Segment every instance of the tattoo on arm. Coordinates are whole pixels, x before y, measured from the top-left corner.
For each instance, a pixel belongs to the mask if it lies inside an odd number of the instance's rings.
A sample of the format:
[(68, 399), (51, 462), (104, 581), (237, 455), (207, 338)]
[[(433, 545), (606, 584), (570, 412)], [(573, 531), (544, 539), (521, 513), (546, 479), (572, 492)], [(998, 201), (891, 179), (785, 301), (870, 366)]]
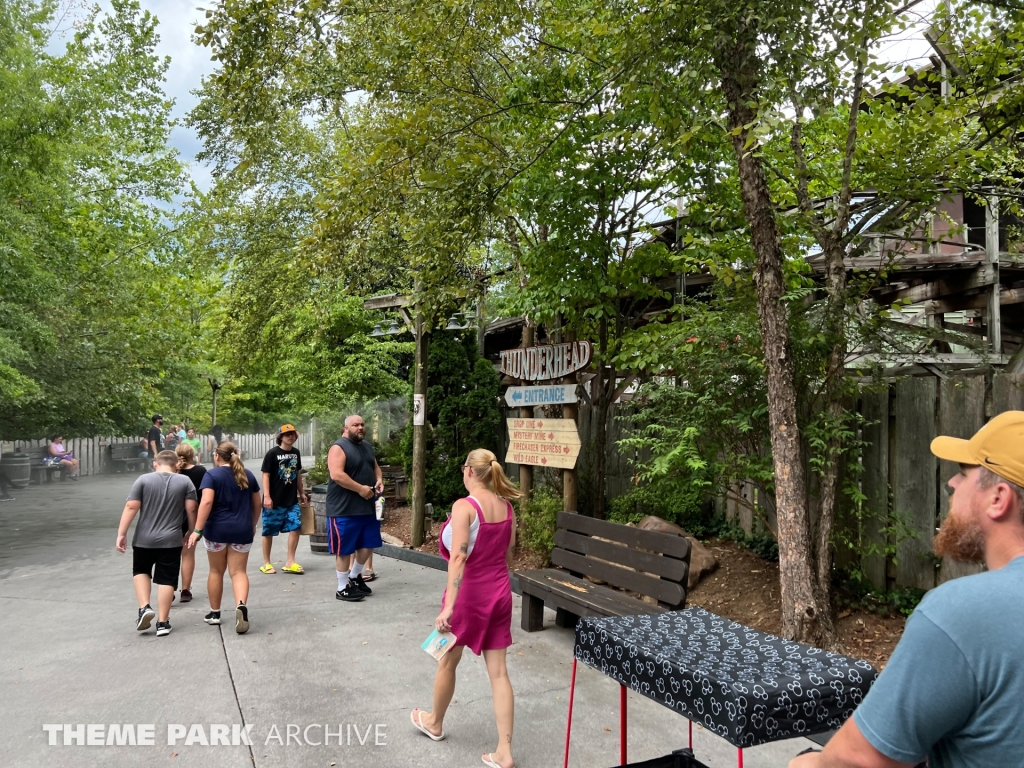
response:
[(468, 542), (466, 543), (461, 544), (460, 549), (460, 553), (468, 555)]
[(457, 576), (454, 582), (454, 586), (456, 590), (460, 589), (463, 578), (461, 575)]

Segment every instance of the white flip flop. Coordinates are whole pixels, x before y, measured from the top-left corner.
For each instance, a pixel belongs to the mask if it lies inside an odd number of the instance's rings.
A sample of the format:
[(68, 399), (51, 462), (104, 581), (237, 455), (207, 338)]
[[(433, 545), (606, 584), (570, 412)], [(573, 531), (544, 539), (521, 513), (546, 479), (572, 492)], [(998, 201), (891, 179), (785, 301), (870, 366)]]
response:
[[(441, 735), (436, 735), (431, 732), (422, 725), (422, 717), (423, 711), (417, 709), (410, 713), (410, 718), (414, 727), (433, 741), (437, 742), (445, 739), (445, 735), (442, 731)], [(414, 716), (417, 711), (419, 713), (419, 717)]]
[(483, 763), (490, 768), (501, 768), (500, 764), (493, 760), (493, 753), (489, 753), (486, 755), (482, 755), (481, 758)]

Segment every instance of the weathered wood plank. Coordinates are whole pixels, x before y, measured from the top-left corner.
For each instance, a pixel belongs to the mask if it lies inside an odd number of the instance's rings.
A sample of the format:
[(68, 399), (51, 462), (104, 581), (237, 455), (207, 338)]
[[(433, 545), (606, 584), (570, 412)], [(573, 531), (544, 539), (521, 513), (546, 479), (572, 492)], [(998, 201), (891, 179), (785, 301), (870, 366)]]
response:
[(630, 570), (596, 559), (579, 555), (560, 548), (554, 548), (551, 555), (551, 564), (604, 581), (614, 586), (633, 591), (643, 595), (653, 597), (659, 601), (674, 606), (679, 606), (685, 602), (686, 592), (684, 585), (660, 579), (635, 571)]
[(908, 527), (917, 535), (900, 542), (898, 549), (896, 571), (897, 586), (929, 589), (935, 586), (935, 567), (931, 552), (937, 513), (937, 460), (928, 449), (935, 434), (935, 417), (937, 390), (937, 379), (905, 378), (894, 383), (895, 395), (893, 405), (894, 431), (891, 447), (893, 513), (904, 518)]
[[(950, 378), (939, 383), (938, 434), (968, 439), (985, 423), (984, 410), (986, 384), (984, 376)], [(946, 481), (960, 470), (956, 463), (939, 459), (938, 489), (939, 517), (941, 521), (949, 514), (950, 490)], [(936, 577), (939, 584), (957, 577), (981, 572), (981, 566), (956, 561), (946, 556)]]
[(641, 571), (672, 581), (685, 583), (689, 569), (685, 560), (667, 557), (579, 534), (559, 528), (555, 536), (555, 545), (562, 548), (579, 554), (598, 558)]
[(993, 407), (992, 416), (1008, 410), (1024, 410), (1024, 374), (997, 373), (993, 377), (993, 384), (992, 401)]
[(598, 536), (630, 546), (662, 553), (667, 556), (682, 559), (688, 557), (690, 550), (690, 542), (686, 537), (649, 531), (600, 520), (569, 512), (560, 512), (557, 517), (557, 527), (591, 536)]
[(517, 572), (520, 589), (523, 593), (538, 596), (548, 603), (582, 616), (617, 616), (662, 613), (665, 609), (571, 575), (567, 572), (550, 569)]

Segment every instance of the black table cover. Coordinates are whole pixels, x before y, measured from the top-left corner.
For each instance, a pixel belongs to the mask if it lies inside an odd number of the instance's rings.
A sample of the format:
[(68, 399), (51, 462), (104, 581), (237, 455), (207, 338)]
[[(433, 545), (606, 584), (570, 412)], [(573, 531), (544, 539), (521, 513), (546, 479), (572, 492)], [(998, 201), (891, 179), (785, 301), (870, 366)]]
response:
[(850, 716), (878, 675), (870, 664), (752, 629), (699, 608), (652, 615), (581, 619), (576, 627), (575, 658), (636, 691), (674, 710), (739, 747), (747, 747), (796, 736), (804, 736), (836, 729)]

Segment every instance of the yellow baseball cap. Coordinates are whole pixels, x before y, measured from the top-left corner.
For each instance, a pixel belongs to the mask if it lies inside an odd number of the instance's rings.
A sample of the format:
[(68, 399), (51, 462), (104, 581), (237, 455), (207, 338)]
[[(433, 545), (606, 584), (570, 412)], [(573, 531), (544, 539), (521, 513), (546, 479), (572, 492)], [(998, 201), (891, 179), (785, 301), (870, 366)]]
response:
[(278, 429), (277, 434), (279, 436), (290, 432), (294, 432), (298, 435), (298, 430), (294, 426), (290, 424), (284, 424)]
[(1006, 411), (994, 417), (968, 440), (944, 436), (936, 437), (931, 444), (931, 452), (939, 458), (963, 464), (983, 466), (1007, 480), (1024, 487), (1024, 411)]

